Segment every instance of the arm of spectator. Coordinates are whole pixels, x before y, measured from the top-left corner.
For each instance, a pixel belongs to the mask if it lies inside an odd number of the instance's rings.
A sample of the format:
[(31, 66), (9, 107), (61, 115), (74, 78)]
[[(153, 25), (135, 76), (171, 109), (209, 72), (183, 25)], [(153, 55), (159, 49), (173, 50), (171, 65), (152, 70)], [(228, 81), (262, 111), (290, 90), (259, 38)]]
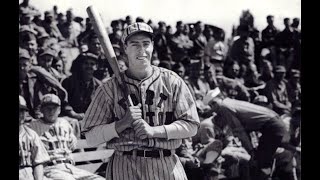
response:
[(243, 147), (249, 152), (250, 152), (253, 150), (253, 146), (252, 145), (251, 140), (245, 130), (241, 123), (241, 121), (231, 113), (230, 113), (228, 109), (222, 108), (220, 108), (220, 112), (218, 113), (222, 114), (219, 116), (220, 121), (226, 121), (232, 130), (233, 135), (239, 138), (241, 142)]
[(182, 43), (180, 42), (178, 38), (174, 37), (172, 37), (170, 41), (170, 43), (173, 49), (177, 49), (184, 50)]
[(236, 89), (238, 92), (237, 99), (240, 100), (246, 101), (250, 101), (250, 94), (247, 89), (249, 89), (240, 83), (238, 81), (237, 83)]

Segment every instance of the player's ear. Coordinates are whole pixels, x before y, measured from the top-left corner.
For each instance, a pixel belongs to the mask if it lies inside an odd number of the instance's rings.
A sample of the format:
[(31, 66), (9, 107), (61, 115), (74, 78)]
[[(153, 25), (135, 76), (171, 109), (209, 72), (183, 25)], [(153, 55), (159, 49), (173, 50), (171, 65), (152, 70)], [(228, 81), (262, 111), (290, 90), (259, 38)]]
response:
[(123, 43), (123, 49), (125, 53), (127, 49), (127, 43)]

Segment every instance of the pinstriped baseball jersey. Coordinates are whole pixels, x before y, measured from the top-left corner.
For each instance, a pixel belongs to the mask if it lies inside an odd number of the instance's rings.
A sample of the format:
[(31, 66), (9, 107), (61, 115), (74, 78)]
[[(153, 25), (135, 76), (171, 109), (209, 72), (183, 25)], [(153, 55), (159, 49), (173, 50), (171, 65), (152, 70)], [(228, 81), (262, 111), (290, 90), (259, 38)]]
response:
[[(142, 80), (131, 79), (124, 74), (124, 80), (128, 87), (129, 95), (130, 93), (134, 106), (141, 102), (142, 115), (144, 120), (151, 126), (168, 125), (178, 120), (182, 120), (188, 123), (199, 125), (199, 119), (193, 98), (187, 86), (179, 76), (173, 72), (163, 68), (152, 66), (153, 72), (150, 77)], [(95, 96), (86, 113), (83, 124), (83, 131), (89, 130), (92, 127), (104, 124), (109, 124), (122, 118), (126, 111), (127, 106), (126, 101), (120, 88), (119, 87), (115, 78), (112, 78), (97, 89)], [(112, 148), (121, 151), (129, 151), (133, 149), (152, 149), (156, 148), (161, 149), (177, 149), (181, 144), (182, 140), (177, 138), (166, 139), (154, 138), (141, 140), (134, 135), (134, 130), (130, 128), (119, 134), (119, 138), (114, 138), (107, 143), (108, 148)]]
[(109, 164), (112, 164), (114, 166), (107, 166), (107, 173), (106, 180), (112, 180), (114, 179), (119, 180), (187, 180), (187, 178), (183, 167), (177, 155), (170, 156), (161, 158), (150, 158), (138, 157), (123, 155), (116, 154), (110, 159)]
[(33, 172), (33, 167), (39, 164), (42, 164), (50, 160), (50, 158), (48, 154), (37, 133), (25, 125), (21, 125), (21, 128), (19, 134), (19, 179), (28, 180), (32, 180), (34, 179)]
[(41, 119), (32, 122), (28, 125), (36, 132), (37, 132), (47, 151), (51, 159), (51, 161), (54, 160), (63, 160), (67, 159), (72, 160), (71, 155), (72, 151), (75, 147), (77, 140), (73, 132), (73, 128), (71, 126), (68, 121), (62, 118), (58, 118), (56, 122), (52, 124), (48, 124), (46, 123)]
[(48, 154), (37, 133), (33, 130), (22, 124), (21, 129), (21, 130), (19, 134), (19, 165), (20, 167), (29, 166), (33, 166), (44, 163), (50, 160)]

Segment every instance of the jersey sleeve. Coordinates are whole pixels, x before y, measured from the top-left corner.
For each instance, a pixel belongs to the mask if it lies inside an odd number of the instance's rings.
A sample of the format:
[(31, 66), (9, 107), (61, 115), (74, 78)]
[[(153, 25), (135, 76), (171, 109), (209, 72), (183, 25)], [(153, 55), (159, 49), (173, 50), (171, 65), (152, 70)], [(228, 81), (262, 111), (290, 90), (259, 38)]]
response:
[(172, 123), (168, 125), (164, 125), (165, 129), (167, 133), (167, 138), (170, 139), (181, 139), (190, 137), (195, 136), (200, 125), (199, 117), (196, 108), (196, 104), (193, 97), (192, 96), (188, 87), (183, 81), (182, 79), (178, 78), (177, 79), (177, 86), (173, 99), (175, 99), (173, 104), (176, 108), (174, 113), (175, 117), (176, 120)]
[(42, 164), (50, 160), (50, 158), (39, 136), (35, 133), (34, 132), (34, 137), (32, 149), (31, 148), (32, 165), (35, 166), (39, 164)]
[(87, 131), (96, 126), (98, 126), (104, 124), (110, 123), (111, 120), (113, 116), (112, 113), (111, 103), (112, 99), (111, 100), (112, 93), (108, 88), (104, 88), (105, 85), (99, 86), (97, 90), (96, 91), (94, 99), (93, 99), (88, 108), (85, 114), (85, 116), (82, 123), (82, 129), (83, 131)]

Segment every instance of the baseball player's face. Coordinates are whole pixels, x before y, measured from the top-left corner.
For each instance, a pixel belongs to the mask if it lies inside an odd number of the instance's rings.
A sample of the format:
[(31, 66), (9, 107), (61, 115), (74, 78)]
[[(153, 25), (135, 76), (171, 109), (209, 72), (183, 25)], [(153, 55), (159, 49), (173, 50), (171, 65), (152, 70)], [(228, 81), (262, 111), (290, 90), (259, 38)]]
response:
[(144, 34), (137, 34), (135, 35), (134, 35), (128, 39), (126, 45), (124, 46), (125, 50), (126, 55), (127, 54), (129, 62), (129, 67), (130, 69), (134, 69), (138, 68), (139, 69), (143, 69), (151, 65), (151, 58), (153, 50), (153, 43), (148, 35)]
[(52, 104), (48, 104), (48, 105), (43, 106), (41, 110), (41, 112), (42, 112), (44, 116), (44, 120), (48, 122), (54, 123), (58, 117), (58, 116), (60, 113), (60, 106)]

